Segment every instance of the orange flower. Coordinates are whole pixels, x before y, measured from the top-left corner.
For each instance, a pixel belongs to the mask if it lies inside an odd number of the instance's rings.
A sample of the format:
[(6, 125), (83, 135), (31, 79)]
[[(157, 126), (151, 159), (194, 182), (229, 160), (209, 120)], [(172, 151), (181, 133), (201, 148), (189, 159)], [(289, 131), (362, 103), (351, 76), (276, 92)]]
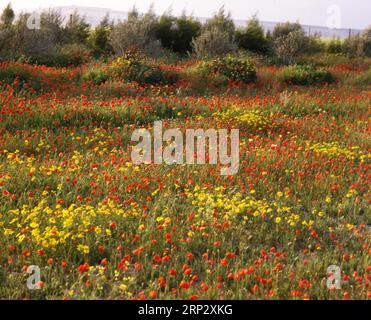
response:
[(88, 263), (84, 263), (84, 264), (79, 266), (77, 270), (78, 270), (79, 273), (83, 273), (88, 271), (90, 267)]
[(166, 284), (166, 279), (164, 277), (160, 276), (158, 279), (158, 283), (160, 287), (164, 287)]
[(151, 290), (149, 294), (150, 298), (152, 299), (156, 299), (157, 295), (157, 292), (155, 290)]
[(186, 290), (189, 289), (190, 285), (190, 283), (183, 281), (181, 281), (180, 285), (179, 283), (179, 288), (186, 289)]

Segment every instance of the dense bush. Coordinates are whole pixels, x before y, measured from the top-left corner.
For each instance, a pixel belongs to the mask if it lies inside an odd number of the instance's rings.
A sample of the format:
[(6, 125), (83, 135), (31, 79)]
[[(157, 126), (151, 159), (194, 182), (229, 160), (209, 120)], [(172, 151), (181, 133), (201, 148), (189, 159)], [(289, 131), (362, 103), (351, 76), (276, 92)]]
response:
[(129, 14), (127, 20), (120, 22), (114, 26), (110, 36), (109, 44), (110, 44), (117, 55), (121, 56), (128, 50), (135, 50), (148, 55), (156, 55), (160, 52), (161, 45), (160, 41), (156, 39), (155, 34), (156, 17), (154, 13), (150, 11), (143, 15), (139, 14), (134, 8)]
[(90, 46), (92, 47), (95, 56), (108, 55), (113, 53), (113, 50), (109, 43), (109, 36), (111, 32), (113, 27), (113, 23), (110, 23), (108, 14), (100, 21), (100, 22), (98, 26), (91, 32), (89, 39)]
[(268, 43), (265, 37), (264, 29), (260, 24), (256, 16), (254, 16), (248, 23), (246, 28), (237, 30), (236, 33), (236, 40), (238, 47), (246, 50), (258, 53), (266, 53), (268, 50)]
[(226, 54), (235, 52), (237, 50), (237, 46), (235, 42), (235, 26), (232, 19), (230, 15), (225, 13), (224, 8), (221, 8), (211, 19), (207, 20), (202, 29), (200, 36), (193, 40), (192, 45), (196, 56), (200, 58), (205, 57), (216, 57), (226, 55)]
[(326, 45), (326, 52), (332, 54), (338, 54), (343, 52), (343, 44), (341, 40), (336, 38), (337, 39), (332, 39), (327, 42)]
[(198, 36), (200, 32), (201, 28), (201, 23), (197, 21), (191, 17), (189, 17), (184, 14), (180, 17), (174, 17), (169, 13), (165, 13), (156, 24), (155, 27), (156, 38), (160, 40), (163, 47), (177, 53), (184, 54), (190, 53), (192, 50), (192, 40)]
[(224, 7), (222, 7), (209, 19), (208, 19), (202, 27), (203, 31), (210, 31), (214, 29), (217, 29), (224, 32), (229, 35), (228, 36), (229, 40), (234, 43), (235, 37), (235, 25), (230, 13), (230, 12), (226, 13), (224, 9)]
[(57, 46), (55, 49), (48, 53), (30, 56), (30, 62), (37, 64), (55, 67), (59, 67), (78, 66), (88, 62), (90, 60), (90, 56), (91, 52), (87, 47), (83, 45), (73, 44), (67, 44), (65, 45)]
[(369, 70), (360, 73), (354, 78), (354, 82), (358, 85), (364, 86), (371, 87), (371, 68), (367, 69)]
[(371, 57), (371, 27), (369, 27), (365, 29), (362, 35), (362, 36), (364, 43), (364, 53), (367, 57)]
[(211, 60), (205, 62), (200, 65), (200, 70), (206, 73), (216, 73), (226, 77), (229, 80), (237, 82), (242, 82), (247, 83), (254, 82), (257, 77), (256, 73), (256, 69), (254, 65), (250, 60), (246, 59), (239, 58), (228, 55), (228, 56)]
[(237, 49), (237, 45), (232, 41), (231, 41), (228, 33), (224, 31), (217, 28), (212, 28), (214, 29), (203, 31), (198, 38), (194, 39), (192, 43), (194, 52), (198, 58), (209, 57), (214, 57), (223, 56), (227, 54), (235, 52)]
[(358, 35), (354, 36), (352, 36), (344, 40), (343, 48), (344, 52), (348, 57), (353, 58), (363, 58), (365, 54), (364, 53), (364, 41), (362, 37)]
[(68, 20), (64, 29), (65, 42), (70, 44), (73, 43), (83, 44), (87, 44), (87, 40), (89, 36), (90, 30), (90, 25), (86, 22), (84, 17), (80, 16), (76, 10), (73, 14), (71, 14)]
[(91, 82), (96, 85), (99, 85), (106, 82), (110, 79), (110, 76), (107, 67), (91, 67), (83, 73), (82, 78), (83, 80), (87, 82)]
[(163, 69), (147, 60), (141, 59), (133, 55), (126, 55), (126, 56), (118, 58), (113, 61), (107, 66), (99, 68), (92, 68), (86, 71), (83, 75), (83, 79), (86, 81), (91, 81), (96, 84), (100, 84), (110, 79), (120, 79), (137, 82), (141, 84), (174, 84), (179, 78), (177, 74)]
[(290, 33), (299, 31), (303, 31), (302, 27), (298, 22), (294, 23), (287, 22), (283, 23), (278, 23), (275, 27), (272, 33), (272, 37), (273, 41), (282, 37), (287, 37)]
[(309, 44), (309, 39), (306, 35), (299, 23), (291, 23), (287, 22), (282, 24), (277, 24), (272, 34), (272, 42), (273, 50), (276, 56), (281, 63), (288, 64), (292, 64), (296, 63), (299, 58), (307, 51)]
[(325, 53), (326, 51), (326, 44), (319, 35), (316, 34), (316, 35), (307, 36), (306, 45), (306, 51), (304, 54), (308, 55), (312, 55), (318, 53)]
[(330, 72), (323, 68), (316, 68), (309, 66), (305, 66), (293, 65), (295, 66), (290, 66), (284, 69), (281, 73), (279, 77), (280, 81), (287, 84), (296, 85), (304, 85), (323, 84), (327, 84), (335, 82), (335, 78)]

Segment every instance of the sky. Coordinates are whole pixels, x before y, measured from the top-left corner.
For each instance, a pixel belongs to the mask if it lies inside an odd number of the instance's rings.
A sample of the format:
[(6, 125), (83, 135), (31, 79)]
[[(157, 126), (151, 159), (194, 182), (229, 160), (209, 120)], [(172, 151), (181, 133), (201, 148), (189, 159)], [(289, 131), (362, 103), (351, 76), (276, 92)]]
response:
[(30, 0), (0, 0), (0, 8), (3, 8), (9, 1), (16, 11), (27, 9), (34, 9), (73, 5), (77, 6), (107, 8), (120, 11), (128, 11), (135, 5), (139, 11), (146, 11), (153, 2), (156, 13), (160, 14), (171, 7), (174, 14), (179, 14), (184, 9), (198, 17), (210, 17), (217, 9), (223, 5), (231, 12), (234, 19), (246, 20), (257, 12), (259, 18), (263, 21), (281, 22), (298, 20), (303, 24), (334, 27), (339, 28), (352, 28), (363, 29), (371, 24), (371, 0), (115, 0)]

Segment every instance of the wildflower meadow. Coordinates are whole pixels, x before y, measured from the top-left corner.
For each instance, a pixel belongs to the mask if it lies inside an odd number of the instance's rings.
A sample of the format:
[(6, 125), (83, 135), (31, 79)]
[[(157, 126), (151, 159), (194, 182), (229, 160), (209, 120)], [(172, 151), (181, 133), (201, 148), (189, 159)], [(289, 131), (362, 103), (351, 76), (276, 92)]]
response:
[[(276, 299), (324, 300), (331, 299), (370, 299), (371, 262), (370, 205), (370, 108), (371, 102), (370, 57), (355, 58), (336, 53), (307, 54), (290, 67), (248, 52), (227, 54), (222, 57), (179, 56), (168, 52), (156, 56), (146, 55), (139, 50), (97, 58), (88, 49), (81, 54), (81, 63), (54, 66), (21, 58), (16, 59), (4, 58), (0, 63), (0, 299), (114, 299), (127, 300), (232, 299), (247, 300)], [(227, 139), (225, 151), (237, 150), (238, 167), (229, 174), (220, 174), (229, 163), (211, 162), (211, 139), (206, 139), (204, 164), (198, 164), (195, 147), (194, 161), (177, 163), (156, 162), (153, 156), (145, 163), (134, 163), (131, 154), (141, 140), (132, 141), (134, 130), (146, 129), (152, 146), (155, 121), (162, 121), (163, 130), (176, 129), (185, 136), (188, 129), (239, 131), (238, 146)], [(175, 139), (163, 137), (160, 155)]]

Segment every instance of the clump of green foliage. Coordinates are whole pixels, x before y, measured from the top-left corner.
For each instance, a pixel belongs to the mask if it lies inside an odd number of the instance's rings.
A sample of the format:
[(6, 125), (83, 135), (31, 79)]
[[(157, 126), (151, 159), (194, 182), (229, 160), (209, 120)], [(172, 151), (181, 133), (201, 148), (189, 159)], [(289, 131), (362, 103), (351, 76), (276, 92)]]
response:
[(324, 68), (317, 68), (310, 66), (306, 66), (295, 65), (287, 67), (283, 70), (279, 76), (280, 81), (287, 84), (296, 85), (306, 85), (325, 84), (329, 84), (335, 82), (335, 78), (329, 71)]
[(83, 80), (87, 81), (91, 81), (96, 84), (100, 84), (111, 79), (124, 79), (122, 80), (137, 82), (141, 84), (159, 84), (166, 85), (175, 83), (179, 78), (177, 73), (161, 69), (159, 66), (152, 63), (148, 60), (139, 57), (134, 54), (128, 53), (121, 57), (117, 58), (106, 66), (99, 68), (92, 68), (86, 71), (83, 75)]
[(236, 82), (248, 83), (256, 81), (257, 77), (256, 68), (254, 64), (250, 60), (246, 58), (241, 58), (235, 57), (231, 55), (227, 55), (226, 57), (209, 60), (204, 62), (199, 66), (200, 70), (206, 73), (216, 73), (221, 75), (225, 77), (229, 80)]

